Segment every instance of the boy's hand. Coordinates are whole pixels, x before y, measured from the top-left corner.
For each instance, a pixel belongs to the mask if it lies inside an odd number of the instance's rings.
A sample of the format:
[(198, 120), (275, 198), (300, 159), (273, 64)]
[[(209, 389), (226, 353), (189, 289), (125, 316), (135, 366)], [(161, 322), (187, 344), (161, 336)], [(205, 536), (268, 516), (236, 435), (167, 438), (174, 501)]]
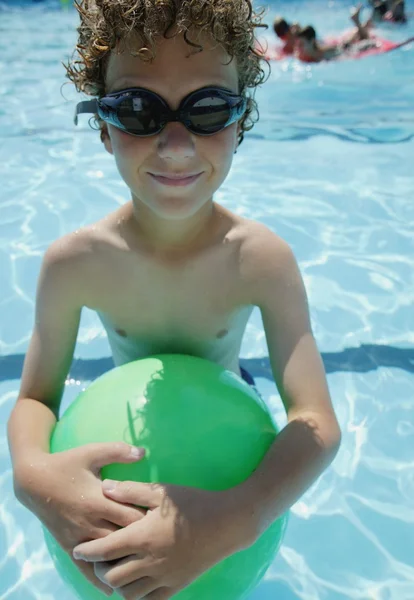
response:
[[(146, 511), (136, 507), (118, 503), (105, 496), (102, 492), (102, 481), (100, 477), (100, 471), (103, 466), (114, 463), (130, 463), (141, 459), (144, 453), (141, 449), (135, 448), (137, 454), (133, 454), (134, 447), (123, 443), (101, 443), (87, 445), (75, 449), (54, 454), (45, 454), (39, 459), (30, 464), (30, 473), (26, 471), (24, 480), (18, 483), (23, 490), (24, 503), (42, 522), (63, 548), (72, 556), (72, 549), (79, 543), (103, 537), (142, 518)], [(75, 560), (76, 564), (88, 579), (106, 593), (113, 591), (96, 579), (92, 566)]]
[(247, 533), (249, 525), (235, 509), (237, 502), (232, 490), (225, 492), (211, 492), (194, 488), (127, 482), (118, 483), (107, 480), (102, 483), (106, 496), (119, 502), (147, 507), (148, 511), (142, 519), (104, 538), (80, 544), (74, 548), (73, 557), (94, 564), (96, 576), (127, 600), (136, 600), (146, 597), (156, 600), (166, 600), (188, 585), (202, 573), (227, 556), (252, 543)]

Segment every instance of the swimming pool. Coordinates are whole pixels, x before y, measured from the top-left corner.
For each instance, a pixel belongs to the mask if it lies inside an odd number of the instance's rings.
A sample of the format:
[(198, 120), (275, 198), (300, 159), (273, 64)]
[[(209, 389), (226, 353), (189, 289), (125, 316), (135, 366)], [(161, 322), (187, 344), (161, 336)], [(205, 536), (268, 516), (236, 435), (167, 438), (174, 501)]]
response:
[[(274, 65), (269, 80), (258, 95), (261, 119), (237, 153), (232, 173), (216, 198), (232, 210), (268, 224), (291, 244), (299, 261), (309, 294), (314, 331), (327, 369), (330, 389), (343, 433), (342, 447), (332, 466), (293, 508), (284, 546), (252, 600), (414, 600), (414, 377), (414, 206), (414, 115), (414, 45), (385, 55), (357, 61), (306, 66), (290, 60)], [(64, 81), (62, 64), (73, 44), (76, 14), (53, 3), (0, 2), (0, 211), (1, 246), (0, 251), (0, 600), (74, 600), (60, 581), (47, 555), (39, 523), (15, 501), (4, 427), (18, 391), (18, 380), (32, 325), (35, 287), (42, 255), (51, 240), (107, 213), (128, 197), (110, 156), (104, 152), (97, 134), (87, 128), (86, 119), (76, 131), (71, 123), (76, 93)], [(109, 367), (109, 348), (95, 314), (84, 311), (76, 351), (76, 360), (66, 387), (64, 403), (69, 403), (87, 381)], [(259, 388), (282, 425), (284, 416), (270, 373), (262, 325), (256, 311), (248, 326), (242, 349), (243, 364), (256, 376)], [(322, 33), (338, 32), (347, 26), (348, 2), (285, 2), (270, 5), (269, 22), (276, 11), (315, 24)], [(414, 24), (400, 30), (382, 28), (383, 36), (398, 40), (414, 34)]]

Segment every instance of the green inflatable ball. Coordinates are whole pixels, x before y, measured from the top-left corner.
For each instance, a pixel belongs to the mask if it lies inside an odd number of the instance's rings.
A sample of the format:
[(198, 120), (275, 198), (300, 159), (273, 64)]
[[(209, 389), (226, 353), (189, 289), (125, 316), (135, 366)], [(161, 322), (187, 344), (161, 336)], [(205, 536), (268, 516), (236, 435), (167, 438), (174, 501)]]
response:
[[(123, 441), (146, 449), (146, 456), (142, 461), (132, 464), (113, 464), (102, 469), (102, 478), (191, 486), (214, 491), (224, 490), (239, 484), (248, 478), (261, 461), (277, 435), (277, 430), (264, 402), (249, 385), (233, 373), (211, 362), (195, 357), (179, 355), (160, 355), (136, 361), (111, 370), (93, 382), (68, 408), (56, 425), (51, 441), (51, 452), (60, 452), (90, 443)], [(272, 524), (252, 546), (225, 559), (206, 572), (186, 588), (174, 596), (174, 600), (241, 600), (247, 597), (262, 578), (274, 558), (281, 543), (287, 521), (287, 514)], [(62, 578), (81, 600), (103, 600), (107, 597), (86, 580), (49, 532), (45, 531), (46, 542), (55, 565)], [(116, 593), (112, 598), (121, 598)]]

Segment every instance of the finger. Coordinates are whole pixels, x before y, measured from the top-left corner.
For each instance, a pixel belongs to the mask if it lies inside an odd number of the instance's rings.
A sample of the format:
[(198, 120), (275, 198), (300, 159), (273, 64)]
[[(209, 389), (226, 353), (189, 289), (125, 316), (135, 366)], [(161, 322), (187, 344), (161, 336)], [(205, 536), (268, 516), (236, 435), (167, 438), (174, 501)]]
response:
[(73, 539), (71, 543), (67, 543), (65, 539), (65, 543), (60, 542), (65, 551), (71, 554), (74, 547), (79, 544), (88, 542), (92, 540), (103, 538), (116, 531), (119, 531), (120, 527), (113, 523), (104, 519), (99, 519), (93, 526), (82, 529)]
[(107, 585), (102, 582), (96, 575), (94, 571), (94, 565), (91, 563), (84, 563), (86, 562), (76, 560), (72, 558), (72, 560), (76, 566), (82, 573), (88, 581), (101, 591), (107, 596), (112, 595), (113, 589)]
[(143, 562), (135, 556), (130, 556), (117, 562), (103, 562), (95, 563), (94, 568), (95, 575), (99, 578), (100, 581), (114, 589), (122, 588), (138, 581), (139, 580), (143, 586), (146, 585), (145, 590), (151, 591), (157, 587), (153, 579), (147, 576), (143, 572)]
[(129, 535), (128, 528), (118, 530), (103, 538), (98, 539), (82, 543), (76, 546), (73, 550), (73, 557), (77, 560), (82, 560), (86, 562), (97, 562), (117, 560), (136, 553), (136, 543), (130, 542), (135, 536)]
[(173, 597), (174, 591), (170, 588), (163, 587), (157, 589), (143, 597), (143, 600), (168, 600)]
[(106, 520), (120, 527), (125, 527), (133, 523), (142, 519), (146, 514), (147, 510), (139, 507), (121, 504), (111, 499), (105, 498), (105, 502), (108, 503), (104, 515)]
[(138, 461), (144, 457), (145, 453), (145, 449), (120, 442), (108, 442), (106, 443), (94, 443), (83, 446), (74, 450), (76, 452), (81, 452), (86, 458), (87, 463), (90, 469), (98, 474), (101, 468), (107, 465), (115, 463), (128, 463)]
[(133, 504), (142, 507), (153, 508), (160, 506), (165, 496), (165, 488), (159, 484), (150, 484), (130, 481), (118, 482), (113, 480), (105, 479), (102, 484), (102, 488), (105, 495), (119, 502)]
[(78, 540), (72, 545), (72, 549), (76, 543), (80, 543), (82, 541), (88, 541), (94, 539), (98, 539), (103, 538), (112, 533), (119, 530), (119, 526), (113, 522), (109, 520), (102, 519), (95, 528), (91, 529), (89, 537), (82, 540), (78, 538)]
[(120, 596), (126, 600), (139, 600), (143, 598), (149, 598), (148, 594), (152, 593), (156, 590), (157, 586), (156, 582), (152, 578), (144, 577), (128, 585), (119, 588), (115, 588), (115, 590)]

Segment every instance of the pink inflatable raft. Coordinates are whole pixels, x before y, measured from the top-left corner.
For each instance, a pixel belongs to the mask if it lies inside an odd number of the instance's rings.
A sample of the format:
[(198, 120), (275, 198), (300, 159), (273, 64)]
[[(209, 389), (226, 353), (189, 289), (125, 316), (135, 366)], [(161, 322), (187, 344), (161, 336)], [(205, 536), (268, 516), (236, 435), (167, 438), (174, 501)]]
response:
[[(366, 45), (365, 48), (363, 42), (359, 43), (340, 54), (335, 60), (358, 59), (370, 56), (386, 53), (405, 46), (414, 41), (414, 37), (410, 37), (402, 42), (394, 42), (390, 40), (384, 39), (374, 35), (369, 41), (375, 42), (375, 45)], [(279, 46), (269, 46), (266, 51), (259, 45), (259, 51), (263, 51), (264, 56), (269, 60), (282, 60), (288, 57), (294, 57), (294, 55), (284, 53), (283, 49)], [(324, 40), (324, 43), (333, 45), (343, 42), (344, 35), (336, 38), (328, 38)], [(311, 61), (301, 61), (304, 62), (313, 62)]]

